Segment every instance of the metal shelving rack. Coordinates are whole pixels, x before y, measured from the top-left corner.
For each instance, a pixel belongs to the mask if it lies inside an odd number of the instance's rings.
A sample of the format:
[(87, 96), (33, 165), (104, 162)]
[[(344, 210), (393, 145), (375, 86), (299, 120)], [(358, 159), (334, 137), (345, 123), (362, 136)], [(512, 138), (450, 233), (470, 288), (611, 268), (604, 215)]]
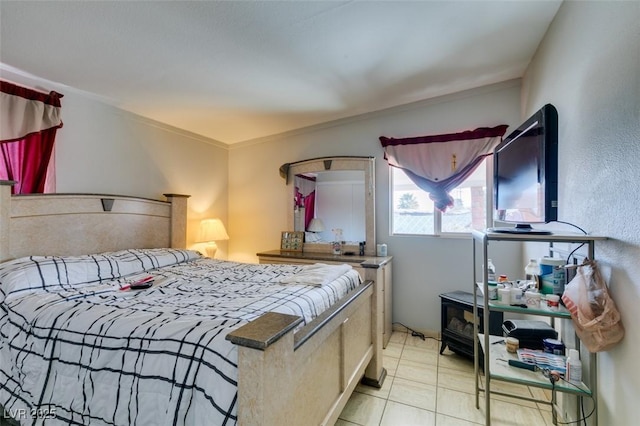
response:
[[(489, 334), (488, 325), (491, 312), (509, 312), (550, 317), (552, 322), (557, 318), (561, 320), (571, 319), (570, 313), (562, 307), (557, 311), (552, 311), (545, 308), (533, 309), (493, 303), (485, 296), (484, 301), (484, 315), (483, 334), (478, 333), (474, 338), (474, 357), (484, 356), (484, 389), (480, 385), (480, 371), (478, 363), (474, 363), (475, 372), (476, 408), (480, 408), (479, 396), (482, 391), (485, 395), (485, 406), (486, 426), (491, 424), (490, 402), (492, 394), (527, 400), (552, 405), (553, 424), (557, 424), (556, 403), (555, 392), (561, 392), (575, 395), (579, 397), (590, 397), (593, 401), (594, 424), (597, 426), (597, 357), (595, 353), (589, 353), (589, 370), (586, 374), (588, 381), (575, 386), (561, 381), (552, 384), (542, 373), (510, 367), (504, 360), (511, 358), (517, 359), (516, 355), (507, 353), (503, 345), (493, 344), (501, 338)], [(473, 231), (472, 235), (474, 268), (473, 293), (475, 298), (479, 290), (488, 295), (488, 276), (487, 272), (488, 246), (491, 241), (532, 242), (549, 243), (550, 251), (554, 251), (554, 243), (587, 244), (587, 258), (595, 259), (595, 241), (607, 239), (604, 237), (567, 233), (546, 235), (519, 233), (515, 234), (478, 231)], [(552, 390), (552, 398), (551, 402), (492, 391), (491, 380), (495, 380)], [(478, 243), (482, 246), (482, 261), (484, 266), (482, 276), (478, 279), (475, 265), (478, 259)], [(479, 323), (477, 307), (474, 306), (474, 330), (478, 330)], [(575, 340), (578, 350), (580, 342), (576, 335)], [(583, 380), (586, 378), (583, 368)]]

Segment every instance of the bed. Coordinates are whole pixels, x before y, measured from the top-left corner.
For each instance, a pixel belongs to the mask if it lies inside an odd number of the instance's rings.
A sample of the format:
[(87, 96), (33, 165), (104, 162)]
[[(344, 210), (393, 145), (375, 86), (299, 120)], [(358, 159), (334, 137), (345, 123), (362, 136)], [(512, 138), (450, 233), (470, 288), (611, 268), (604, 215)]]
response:
[[(325, 285), (308, 285), (287, 279), (304, 273), (304, 266), (241, 264), (204, 258), (198, 253), (185, 249), (187, 197), (169, 193), (166, 201), (88, 194), (10, 196), (10, 185), (0, 185), (0, 260), (6, 261), (0, 266), (0, 362), (0, 403), (8, 415), (25, 423), (44, 424), (210, 425), (225, 424), (298, 425), (334, 423), (356, 385), (362, 380), (368, 385), (381, 386), (385, 375), (381, 358), (381, 322), (377, 314), (381, 302), (374, 280), (361, 281), (357, 272), (345, 270)], [(137, 291), (120, 289), (147, 274), (154, 278), (153, 287)], [(370, 265), (369, 279), (376, 276), (376, 265)]]

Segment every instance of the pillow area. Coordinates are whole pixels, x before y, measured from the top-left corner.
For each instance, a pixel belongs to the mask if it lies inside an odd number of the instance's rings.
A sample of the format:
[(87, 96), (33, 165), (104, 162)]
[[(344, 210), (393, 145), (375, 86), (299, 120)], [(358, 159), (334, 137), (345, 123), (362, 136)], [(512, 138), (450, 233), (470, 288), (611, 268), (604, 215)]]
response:
[(41, 290), (48, 291), (56, 291), (70, 288), (84, 284), (94, 284), (119, 278), (132, 274), (197, 259), (202, 257), (197, 251), (164, 248), (162, 249), (134, 249), (80, 256), (37, 256), (25, 257), (13, 260), (0, 264), (0, 299), (4, 299), (11, 294), (18, 294), (24, 292)]

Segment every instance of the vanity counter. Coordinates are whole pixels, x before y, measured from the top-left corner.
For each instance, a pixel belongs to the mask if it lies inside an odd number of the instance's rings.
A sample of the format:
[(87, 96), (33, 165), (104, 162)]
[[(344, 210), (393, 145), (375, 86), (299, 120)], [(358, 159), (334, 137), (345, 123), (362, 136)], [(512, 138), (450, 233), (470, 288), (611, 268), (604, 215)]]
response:
[(336, 255), (324, 252), (290, 252), (278, 250), (271, 250), (256, 254), (261, 264), (275, 263), (294, 264), (312, 264), (316, 263), (337, 264), (349, 264), (359, 273), (363, 280), (372, 280), (379, 284), (380, 297), (382, 301), (380, 314), (382, 325), (382, 346), (386, 347), (391, 336), (392, 328), (392, 256), (379, 257), (375, 256), (343, 255)]
[(378, 268), (391, 262), (392, 258), (391, 256), (380, 257), (374, 256), (344, 255), (335, 255), (331, 253), (315, 252), (292, 252), (277, 250), (261, 252), (256, 254), (260, 260), (260, 263), (276, 263), (274, 262), (262, 262), (263, 258), (275, 259), (279, 259), (286, 263), (321, 263), (325, 262), (350, 264), (355, 267), (360, 266), (363, 268)]

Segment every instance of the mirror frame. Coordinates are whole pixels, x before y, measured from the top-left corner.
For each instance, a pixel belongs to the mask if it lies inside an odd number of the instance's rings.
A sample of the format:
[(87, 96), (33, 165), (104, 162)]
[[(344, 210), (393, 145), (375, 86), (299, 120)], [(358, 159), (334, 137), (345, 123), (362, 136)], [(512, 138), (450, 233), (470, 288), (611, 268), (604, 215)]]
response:
[[(284, 165), (280, 169), (287, 181), (287, 186), (290, 185), (287, 209), (287, 224), (289, 229), (294, 229), (294, 211), (292, 202), (295, 196), (294, 176), (300, 174), (329, 171), (364, 171), (365, 191), (365, 256), (376, 256), (375, 219), (375, 157), (351, 156), (336, 156), (334, 157), (323, 157), (305, 160)], [(313, 250), (305, 244), (304, 251), (319, 251)], [(330, 250), (331, 244), (327, 243), (326, 251)]]

